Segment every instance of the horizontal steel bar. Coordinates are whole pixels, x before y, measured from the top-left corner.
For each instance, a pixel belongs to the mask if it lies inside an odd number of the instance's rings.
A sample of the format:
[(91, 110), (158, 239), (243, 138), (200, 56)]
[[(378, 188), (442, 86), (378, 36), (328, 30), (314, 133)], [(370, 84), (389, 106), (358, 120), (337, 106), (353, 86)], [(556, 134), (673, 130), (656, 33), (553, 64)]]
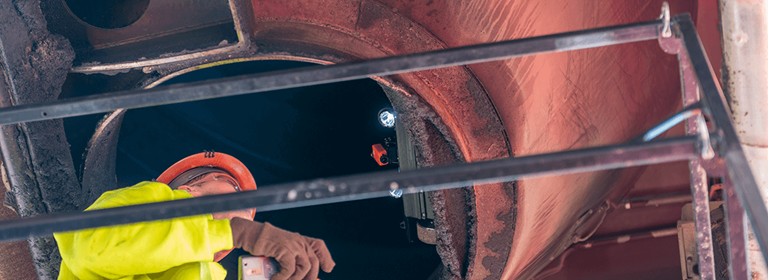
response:
[(177, 103), (306, 86), (330, 83), (430, 69), (507, 59), (522, 56), (582, 49), (654, 39), (658, 38), (657, 29), (662, 24), (660, 20), (559, 34), (456, 48), (404, 55), (326, 66), (315, 66), (298, 69), (250, 75), (159, 87), (153, 89), (124, 91), (39, 103), (0, 108), (0, 125), (60, 118), (107, 112), (123, 108), (137, 108)]
[(657, 140), (639, 144), (626, 144), (515, 158), (445, 166), (402, 172), (391, 171), (295, 182), (263, 187), (256, 191), (235, 193), (83, 212), (57, 214), (0, 222), (0, 241), (9, 241), (35, 236), (50, 235), (54, 232), (69, 231), (81, 229), (172, 218), (256, 207), (260, 212), (389, 196), (389, 190), (401, 189), (406, 193), (411, 193), (469, 186), (479, 184), (508, 181), (537, 177), (595, 171), (687, 160), (697, 157), (697, 136), (686, 136), (677, 138)]
[(742, 149), (740, 140), (732, 123), (730, 113), (726, 104), (726, 100), (719, 85), (716, 81), (710, 64), (689, 14), (675, 16), (674, 21), (678, 26), (685, 48), (688, 53), (699, 83), (702, 94), (702, 101), (715, 125), (715, 129), (719, 137), (719, 156), (725, 158), (729, 174), (740, 202), (744, 207), (754, 229), (764, 257), (768, 258), (768, 211), (753, 174)]

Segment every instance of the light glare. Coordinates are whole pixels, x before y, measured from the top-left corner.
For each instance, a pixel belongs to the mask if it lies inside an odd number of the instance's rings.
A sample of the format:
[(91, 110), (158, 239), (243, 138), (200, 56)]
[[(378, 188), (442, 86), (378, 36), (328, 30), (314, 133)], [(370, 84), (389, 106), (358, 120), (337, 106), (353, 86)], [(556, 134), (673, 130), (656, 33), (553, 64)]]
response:
[(379, 121), (382, 126), (389, 128), (393, 128), (395, 125), (395, 120), (396, 118), (394, 114), (387, 110), (382, 110), (379, 114)]

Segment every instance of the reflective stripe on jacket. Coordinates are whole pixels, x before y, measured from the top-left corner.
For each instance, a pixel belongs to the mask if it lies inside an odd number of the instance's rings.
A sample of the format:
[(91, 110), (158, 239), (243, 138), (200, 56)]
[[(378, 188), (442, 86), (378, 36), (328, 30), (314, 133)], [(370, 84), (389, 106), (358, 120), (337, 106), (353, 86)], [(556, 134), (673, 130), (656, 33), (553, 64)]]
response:
[[(213, 262), (214, 252), (233, 248), (232, 236), (229, 220), (214, 220), (211, 214), (166, 220), (107, 227), (54, 234), (62, 259), (59, 280), (112, 279), (129, 280), (160, 279), (164, 280), (179, 279), (202, 279), (223, 280), (227, 272), (217, 263)], [(104, 193), (97, 201), (85, 211), (91, 210), (188, 198), (194, 197), (183, 190), (172, 190), (165, 184), (154, 182), (143, 182), (134, 186)]]

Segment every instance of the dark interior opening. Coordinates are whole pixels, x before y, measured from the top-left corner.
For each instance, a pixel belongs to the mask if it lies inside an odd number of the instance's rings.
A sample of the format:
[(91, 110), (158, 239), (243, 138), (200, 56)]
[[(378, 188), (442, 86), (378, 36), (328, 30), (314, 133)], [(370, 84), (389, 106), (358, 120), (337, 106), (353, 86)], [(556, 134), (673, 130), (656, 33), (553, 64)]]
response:
[[(206, 150), (213, 150), (235, 156), (248, 166), (260, 188), (267, 188), (271, 184), (297, 180), (394, 169), (394, 165), (378, 166), (371, 157), (371, 145), (383, 142), (384, 137), (395, 137), (395, 130), (378, 124), (377, 114), (383, 108), (392, 106), (380, 86), (371, 79), (347, 82), (131, 110), (127, 112), (121, 128), (117, 154), (117, 170), (118, 188), (155, 178), (166, 168), (186, 156)], [(426, 279), (440, 262), (434, 246), (409, 242), (401, 225), (404, 220), (402, 199), (382, 198), (261, 213), (256, 216), (256, 221), (267, 221), (281, 228), (325, 240), (337, 264), (332, 274), (320, 274), (320, 279)], [(288, 61), (258, 61), (219, 66), (196, 71), (173, 78), (163, 85), (307, 66), (311, 64)], [(228, 271), (228, 279), (237, 279), (237, 258), (244, 251), (235, 251), (221, 262)]]
[(145, 12), (149, 4), (150, 0), (100, 0), (96, 1), (90, 0), (64, 0), (71, 12), (81, 20), (89, 24), (100, 28), (109, 29), (119, 28), (128, 26), (137, 21)]

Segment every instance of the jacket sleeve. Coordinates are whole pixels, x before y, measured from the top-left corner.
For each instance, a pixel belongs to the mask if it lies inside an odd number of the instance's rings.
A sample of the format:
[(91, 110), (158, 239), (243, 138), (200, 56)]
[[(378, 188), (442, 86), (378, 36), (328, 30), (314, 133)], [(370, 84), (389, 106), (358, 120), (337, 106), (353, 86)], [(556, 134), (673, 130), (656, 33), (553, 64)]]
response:
[[(214, 253), (234, 247), (229, 220), (214, 220), (209, 214), (168, 220), (148, 222), (75, 231), (54, 234), (62, 257), (62, 270), (67, 270), (80, 279), (117, 279), (125, 276), (158, 273), (186, 263), (195, 262), (212, 262)], [(171, 189), (162, 183), (152, 182), (143, 182), (134, 186), (105, 193), (85, 211), (146, 203), (191, 198), (192, 196), (183, 191)]]

